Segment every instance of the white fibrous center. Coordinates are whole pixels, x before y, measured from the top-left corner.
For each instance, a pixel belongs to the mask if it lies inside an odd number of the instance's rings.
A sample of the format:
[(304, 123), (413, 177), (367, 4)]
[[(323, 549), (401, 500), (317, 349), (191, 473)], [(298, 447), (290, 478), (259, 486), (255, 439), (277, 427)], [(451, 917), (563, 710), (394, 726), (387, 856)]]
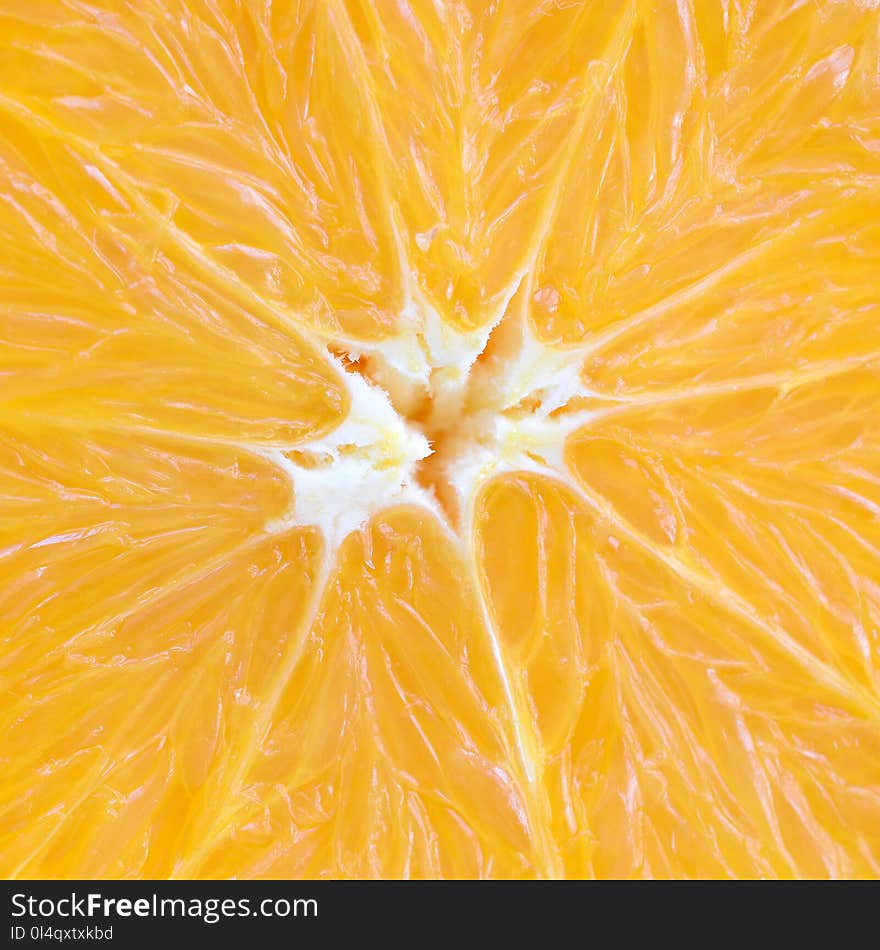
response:
[(407, 503), (428, 509), (456, 531), (467, 518), (479, 487), (488, 479), (505, 471), (535, 471), (565, 479), (564, 448), (568, 435), (585, 421), (586, 411), (566, 410), (583, 392), (578, 354), (542, 345), (522, 319), (465, 332), (443, 323), (434, 310), (409, 306), (402, 315), (397, 335), (363, 346), (333, 345), (333, 357), (347, 385), (350, 405), (346, 419), (331, 432), (291, 449), (270, 449), (265, 452), (290, 476), (294, 492), (293, 508), (271, 526), (277, 530), (292, 526), (317, 526), (332, 549), (381, 509)]

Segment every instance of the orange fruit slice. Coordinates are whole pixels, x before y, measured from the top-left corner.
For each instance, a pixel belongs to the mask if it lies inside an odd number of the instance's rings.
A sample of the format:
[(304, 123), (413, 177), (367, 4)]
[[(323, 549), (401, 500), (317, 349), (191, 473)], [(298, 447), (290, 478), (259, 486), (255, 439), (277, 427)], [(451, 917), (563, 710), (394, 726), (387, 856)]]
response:
[(4, 2), (0, 21), (0, 872), (25, 877), (880, 877), (880, 6), (874, 0), (615, 2), (293, 0), (152, 0), (124, 3)]

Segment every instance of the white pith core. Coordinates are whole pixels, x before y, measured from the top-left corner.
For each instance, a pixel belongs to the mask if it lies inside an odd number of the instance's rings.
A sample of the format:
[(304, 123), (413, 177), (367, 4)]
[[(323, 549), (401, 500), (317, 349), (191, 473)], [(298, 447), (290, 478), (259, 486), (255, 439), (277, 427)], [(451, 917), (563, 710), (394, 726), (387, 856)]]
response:
[[(404, 310), (398, 335), (366, 347), (335, 347), (337, 366), (348, 388), (350, 407), (346, 419), (334, 431), (289, 450), (274, 448), (264, 451), (290, 478), (295, 493), (292, 508), (269, 527), (274, 531), (298, 525), (318, 527), (331, 551), (384, 507), (410, 503), (428, 509), (454, 531), (469, 511), (476, 492), (489, 477), (509, 470), (552, 471), (565, 478), (563, 454), (566, 437), (586, 420), (584, 412), (556, 413), (582, 392), (578, 354), (548, 347), (537, 340), (524, 320), (509, 318), (466, 333), (444, 323), (434, 309), (412, 303)], [(486, 350), (494, 330), (492, 353)]]

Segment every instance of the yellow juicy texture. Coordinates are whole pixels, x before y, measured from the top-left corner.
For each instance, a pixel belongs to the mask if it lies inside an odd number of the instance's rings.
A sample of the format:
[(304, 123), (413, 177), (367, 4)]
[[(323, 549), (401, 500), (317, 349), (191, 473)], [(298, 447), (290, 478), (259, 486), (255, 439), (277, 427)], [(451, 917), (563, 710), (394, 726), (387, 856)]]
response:
[(397, 877), (880, 876), (880, 4), (871, 0), (582, 0), (401, 0), (0, 1), (0, 874), (25, 877), (308, 876)]

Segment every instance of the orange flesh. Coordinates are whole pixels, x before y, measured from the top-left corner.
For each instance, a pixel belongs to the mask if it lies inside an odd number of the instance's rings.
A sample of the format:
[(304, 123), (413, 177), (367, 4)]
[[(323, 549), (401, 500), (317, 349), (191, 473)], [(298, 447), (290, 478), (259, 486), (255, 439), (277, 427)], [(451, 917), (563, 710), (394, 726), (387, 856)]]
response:
[(4, 1), (0, 6), (0, 866), (4, 877), (880, 877), (880, 6), (871, 0), (628, 2), (289, 0), (146, 0), (132, 4)]

